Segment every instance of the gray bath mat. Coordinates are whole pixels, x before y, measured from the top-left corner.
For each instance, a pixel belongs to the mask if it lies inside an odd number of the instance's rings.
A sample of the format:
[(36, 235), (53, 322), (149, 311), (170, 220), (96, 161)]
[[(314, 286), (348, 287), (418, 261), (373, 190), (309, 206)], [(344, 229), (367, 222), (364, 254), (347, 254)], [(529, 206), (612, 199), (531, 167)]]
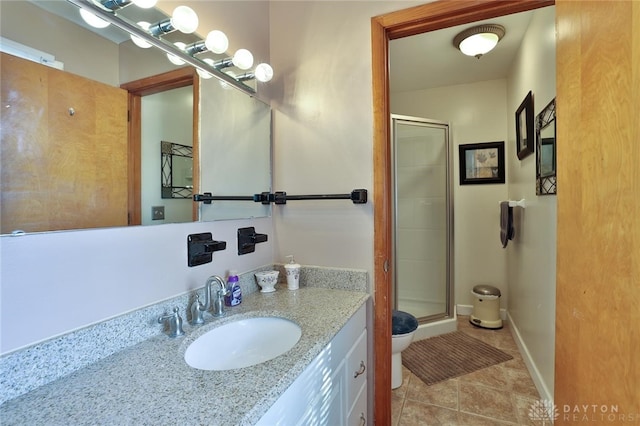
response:
[(445, 380), (463, 375), (510, 360), (512, 356), (479, 340), (474, 338), (463, 332), (458, 331), (414, 342), (402, 353), (402, 364), (429, 386)]

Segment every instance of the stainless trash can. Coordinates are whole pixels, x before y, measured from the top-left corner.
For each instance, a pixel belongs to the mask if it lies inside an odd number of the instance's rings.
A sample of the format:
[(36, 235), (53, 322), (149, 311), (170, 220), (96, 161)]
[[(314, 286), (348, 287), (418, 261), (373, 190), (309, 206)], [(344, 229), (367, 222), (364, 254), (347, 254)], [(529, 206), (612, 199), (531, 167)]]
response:
[(475, 285), (472, 291), (474, 298), (473, 311), (470, 317), (470, 323), (479, 327), (493, 329), (500, 329), (503, 325), (500, 316), (500, 300), (501, 294), (498, 288), (488, 285)]

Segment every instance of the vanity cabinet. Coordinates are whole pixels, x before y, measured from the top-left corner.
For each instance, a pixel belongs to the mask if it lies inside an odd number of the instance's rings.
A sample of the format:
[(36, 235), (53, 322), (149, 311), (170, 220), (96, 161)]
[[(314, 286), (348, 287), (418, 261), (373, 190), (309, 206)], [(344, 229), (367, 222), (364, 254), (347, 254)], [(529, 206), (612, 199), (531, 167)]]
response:
[(367, 356), (366, 305), (363, 305), (303, 372), (280, 397), (257, 423), (257, 425), (271, 426), (276, 425), (305, 425), (312, 424), (337, 426), (366, 425), (367, 405)]

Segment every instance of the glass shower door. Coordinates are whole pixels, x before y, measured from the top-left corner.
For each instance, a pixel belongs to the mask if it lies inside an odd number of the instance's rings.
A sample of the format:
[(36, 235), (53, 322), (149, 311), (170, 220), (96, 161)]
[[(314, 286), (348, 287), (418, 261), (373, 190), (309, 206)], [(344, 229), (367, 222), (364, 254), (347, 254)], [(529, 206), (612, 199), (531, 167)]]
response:
[(449, 135), (449, 124), (418, 118), (392, 115), (393, 142), (394, 214), (394, 296), (396, 309), (411, 313), (422, 323), (453, 316), (452, 286), (452, 204)]

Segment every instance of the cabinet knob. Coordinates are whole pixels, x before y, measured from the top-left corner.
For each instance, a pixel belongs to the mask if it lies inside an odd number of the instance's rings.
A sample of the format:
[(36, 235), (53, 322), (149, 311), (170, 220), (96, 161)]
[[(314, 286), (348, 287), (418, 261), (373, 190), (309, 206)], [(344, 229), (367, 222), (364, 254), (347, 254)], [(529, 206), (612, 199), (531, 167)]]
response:
[(365, 426), (366, 424), (366, 419), (364, 413), (361, 413), (360, 419), (360, 423), (358, 423), (362, 426)]
[(361, 375), (365, 372), (366, 368), (364, 361), (361, 361), (359, 370), (354, 373), (354, 379)]

